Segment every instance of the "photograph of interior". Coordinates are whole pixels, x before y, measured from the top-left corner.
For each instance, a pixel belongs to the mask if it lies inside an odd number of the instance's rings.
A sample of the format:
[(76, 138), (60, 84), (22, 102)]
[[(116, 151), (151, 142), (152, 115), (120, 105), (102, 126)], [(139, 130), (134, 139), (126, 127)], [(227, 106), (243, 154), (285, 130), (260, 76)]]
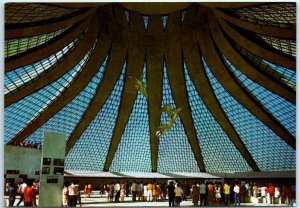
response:
[(172, 206), (296, 206), (296, 2), (115, 2), (8, 2), (4, 4), (4, 133), (4, 195), (3, 206), (73, 207)]

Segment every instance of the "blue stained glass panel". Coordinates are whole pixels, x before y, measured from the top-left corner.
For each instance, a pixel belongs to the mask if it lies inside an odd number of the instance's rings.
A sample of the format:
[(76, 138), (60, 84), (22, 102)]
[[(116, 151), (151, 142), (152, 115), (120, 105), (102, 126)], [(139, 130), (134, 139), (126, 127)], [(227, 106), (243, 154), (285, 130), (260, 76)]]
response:
[(207, 173), (208, 172), (248, 172), (253, 170), (251, 168), (240, 153), (228, 137), (219, 124), (215, 119), (207, 108), (198, 94), (194, 85), (188, 73), (188, 70), (184, 64), (188, 96), (195, 128), (203, 157)]
[(273, 171), (296, 170), (296, 155), (294, 150), (288, 145), (277, 135), (254, 116), (245, 108), (234, 99), (221, 85), (211, 72), (203, 58), (205, 69), (216, 95), (229, 119), (242, 139), (261, 171)]
[(237, 69), (224, 57), (229, 67), (234, 73), (236, 77), (238, 77), (239, 81), (242, 82), (245, 87), (253, 94), (255, 98), (259, 100), (269, 112), (271, 112), (276, 119), (287, 128), (288, 131), (294, 136), (296, 136), (296, 108), (294, 105), (278, 95), (268, 90), (254, 82)]
[[(193, 153), (180, 118), (178, 117), (175, 123), (168, 132), (159, 137), (158, 162), (157, 168), (158, 172), (200, 172), (200, 171)], [(162, 107), (167, 104), (169, 104), (174, 108), (177, 108), (173, 99), (165, 65), (164, 66), (163, 90)], [(161, 115), (161, 123), (166, 124), (169, 119), (167, 113), (164, 111)]]
[(107, 61), (107, 57), (99, 69), (97, 73), (83, 90), (70, 102), (50, 119), (45, 123), (25, 140), (38, 143), (42, 143), (42, 140), (44, 131), (55, 132), (63, 132), (69, 137), (71, 133), (74, 129), (85, 111), (96, 92), (96, 88), (101, 81), (106, 67)]
[(94, 119), (85, 130), (73, 147), (70, 151), (66, 158), (66, 163), (65, 170), (79, 170), (102, 171), (104, 166), (104, 165), (110, 143), (118, 112), (121, 97), (121, 93), (123, 89), (124, 79), (125, 73), (126, 63), (125, 63), (121, 74), (113, 90), (103, 106)]
[[(267, 61), (268, 60), (263, 60), (263, 62), (269, 66), (272, 69), (281, 75), (286, 83), (291, 86), (294, 87), (295, 84), (296, 86), (296, 72), (292, 71), (292, 70), (275, 64)], [(285, 76), (285, 80), (284, 78)]]
[(4, 92), (6, 94), (17, 89), (17, 88), (21, 87), (25, 84), (28, 83), (42, 74), (49, 70), (58, 62), (71, 50), (77, 45), (78, 41), (78, 39), (76, 39), (76, 40), (72, 42), (59, 51), (52, 55), (46, 58), (36, 62), (30, 65), (24, 66), (12, 71), (7, 72), (5, 75), (4, 82), (5, 88), (6, 88)]
[(78, 74), (81, 70), (90, 56), (92, 49), (87, 53), (83, 59), (79, 62), (77, 66), (70, 70), (57, 80), (36, 92), (13, 104), (8, 107), (4, 110), (4, 138), (5, 143), (9, 141), (18, 133), (29, 123), (33, 120), (42, 112), (49, 107), (54, 100), (61, 95), (64, 90), (72, 83), (74, 79), (74, 75)]
[[(137, 172), (151, 172), (151, 163), (150, 140), (149, 126), (148, 109), (147, 100), (139, 91), (134, 104), (133, 109), (130, 116), (123, 134), (111, 165), (109, 170), (113, 172), (124, 172), (128, 171)], [(146, 79), (146, 68), (144, 65), (144, 82)], [(136, 90), (135, 88), (132, 90)]]

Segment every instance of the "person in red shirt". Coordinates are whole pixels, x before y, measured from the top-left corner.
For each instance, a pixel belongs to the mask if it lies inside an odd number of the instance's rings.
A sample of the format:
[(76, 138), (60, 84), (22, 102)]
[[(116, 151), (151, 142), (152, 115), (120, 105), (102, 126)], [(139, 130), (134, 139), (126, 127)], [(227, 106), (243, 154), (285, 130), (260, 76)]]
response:
[(24, 191), (24, 205), (25, 207), (29, 207), (32, 206), (33, 194), (34, 196), (33, 189), (31, 187), (32, 184), (30, 183), (28, 183), (27, 186)]
[(269, 194), (270, 198), (270, 204), (274, 204), (274, 200), (275, 186), (271, 183), (270, 183), (267, 189), (267, 193)]
[(208, 186), (207, 184), (208, 196), (208, 204), (211, 205), (214, 203), (214, 184), (213, 186), (212, 182), (209, 182)]

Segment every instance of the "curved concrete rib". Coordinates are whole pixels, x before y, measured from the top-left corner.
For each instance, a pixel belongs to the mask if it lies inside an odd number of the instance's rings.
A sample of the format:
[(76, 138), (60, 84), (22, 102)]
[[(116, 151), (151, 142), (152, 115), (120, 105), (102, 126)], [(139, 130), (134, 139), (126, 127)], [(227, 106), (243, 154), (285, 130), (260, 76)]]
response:
[(277, 81), (278, 82), (294, 91), (296, 90), (296, 86), (295, 85), (290, 83), (288, 79), (282, 74), (278, 72), (267, 64), (268, 63), (262, 62), (264, 61), (257, 57), (255, 57), (255, 58), (247, 56), (245, 52), (243, 51), (239, 51), (240, 56), (241, 56), (248, 62), (252, 65), (254, 66), (263, 73), (265, 74), (272, 79)]
[(258, 6), (264, 3), (254, 2), (202, 2), (197, 4), (201, 4), (199, 5), (207, 7), (222, 8), (240, 8), (245, 7)]
[(275, 93), (289, 101), (294, 104), (296, 103), (296, 96), (295, 91), (285, 85), (282, 84), (275, 81), (259, 71), (242, 58), (226, 39), (223, 34), (215, 18), (209, 12), (209, 23), (210, 31), (215, 42), (219, 49), (234, 66), (240, 71), (252, 80), (263, 87)]
[(60, 29), (64, 29), (84, 19), (95, 12), (97, 8), (91, 8), (84, 12), (78, 13), (76, 15), (66, 19), (62, 19), (58, 21), (46, 23), (44, 22), (39, 25), (29, 26), (22, 27), (21, 25), (16, 26), (16, 28), (14, 28), (14, 24), (11, 24), (5, 25), (5, 40), (10, 39), (24, 37), (34, 36), (48, 33), (56, 31)]
[(146, 59), (147, 67), (147, 81), (148, 103), (149, 125), (151, 154), (152, 172), (157, 172), (158, 150), (159, 144), (159, 140), (156, 135), (160, 122), (162, 99), (163, 70), (164, 61), (163, 36), (163, 29), (161, 15), (150, 15), (149, 20), (148, 29), (146, 37), (147, 43)]
[(92, 121), (101, 109), (105, 103), (113, 89), (122, 71), (123, 66), (126, 59), (126, 55), (128, 46), (128, 36), (124, 35), (117, 35), (123, 32), (121, 31), (127, 28), (122, 27), (122, 24), (118, 23), (118, 18), (116, 21), (113, 17), (112, 10), (107, 15), (107, 28), (106, 26), (107, 33), (112, 35), (112, 44), (111, 51), (105, 72), (101, 82), (96, 89), (96, 93), (90, 104), (86, 110), (80, 121), (75, 128), (71, 134), (66, 144), (66, 155), (70, 151), (82, 134)]
[(296, 63), (295, 59), (291, 56), (288, 56), (284, 54), (278, 53), (279, 52), (274, 49), (275, 50), (270, 50), (265, 48), (261, 45), (259, 45), (253, 41), (245, 37), (238, 32), (229, 25), (225, 20), (220, 17), (217, 17), (218, 21), (220, 25), (223, 29), (229, 36), (231, 38), (239, 45), (244, 48), (248, 50), (252, 53), (262, 58), (270, 61), (278, 65), (295, 70), (296, 70)]
[(96, 46), (94, 51), (87, 63), (82, 70), (82, 71), (70, 86), (65, 91), (61, 96), (57, 98), (54, 103), (37, 117), (34, 121), (29, 124), (18, 134), (8, 143), (11, 144), (15, 143), (17, 144), (23, 141), (37, 129), (45, 123), (64, 107), (66, 105), (77, 96), (92, 79), (99, 69), (105, 58), (109, 50), (111, 44), (109, 38), (104, 34), (100, 32)]
[(296, 39), (296, 29), (284, 27), (280, 27), (264, 25), (259, 25), (261, 24), (245, 21), (240, 19), (233, 16), (227, 14), (220, 10), (214, 8), (214, 12), (216, 15), (221, 17), (227, 21), (239, 27), (252, 32), (268, 36), (273, 37), (284, 39)]
[[(127, 60), (127, 70), (124, 84), (125, 86), (121, 96), (121, 100), (119, 112), (117, 118), (112, 137), (104, 166), (103, 171), (109, 171), (109, 169), (115, 154), (118, 148), (119, 143), (121, 139), (126, 126), (133, 108), (135, 101), (137, 97), (137, 91), (135, 88), (135, 78), (140, 78), (142, 74), (143, 70), (143, 66), (145, 59), (145, 48), (142, 44), (138, 44), (135, 42), (144, 39), (139, 37), (144, 37), (145, 35), (144, 25), (142, 16), (132, 12), (130, 20), (130, 25), (131, 29), (129, 35), (129, 42)], [(135, 47), (137, 44), (140, 48)]]
[(93, 7), (99, 7), (104, 6), (110, 3), (99, 2), (95, 3), (93, 2), (89, 2), (85, 3), (81, 2), (76, 3), (72, 2), (68, 3), (70, 2), (62, 3), (52, 3), (48, 2), (47, 4), (60, 7), (69, 8), (76, 8)]
[[(258, 167), (251, 155), (247, 149), (239, 136), (230, 122), (218, 101), (210, 84), (204, 69), (202, 65), (201, 59), (201, 55), (199, 49), (198, 39), (199, 29), (195, 30), (196, 34), (189, 37), (184, 34), (190, 33), (188, 31), (189, 27), (184, 24), (181, 32), (182, 40), (183, 54), (186, 65), (192, 81), (199, 95), (209, 111), (219, 124), (228, 137), (233, 143), (237, 149), (241, 154), (252, 169), (254, 171), (259, 171)], [(197, 25), (196, 14), (196, 9), (193, 9), (193, 11), (188, 11), (185, 18), (189, 24)]]
[(199, 42), (200, 48), (205, 58), (205, 60), (211, 71), (218, 80), (225, 90), (250, 112), (275, 133), (280, 137), (289, 145), (294, 149), (296, 148), (296, 141), (294, 137), (279, 123), (267, 112), (262, 108), (260, 103), (254, 101), (252, 97), (248, 95), (245, 91), (233, 78), (229, 73), (223, 73), (229, 71), (223, 63), (216, 50), (211, 36), (209, 30), (207, 22), (208, 22), (208, 17), (203, 15), (207, 12), (200, 9), (199, 14), (199, 21), (202, 22), (203, 26), (200, 31), (199, 38)]
[(127, 9), (131, 11), (136, 11), (142, 14), (148, 14), (146, 15), (154, 14), (158, 14), (163, 15), (170, 14), (170, 13), (178, 11), (183, 10), (191, 5), (193, 3), (179, 2), (171, 2), (173, 3), (165, 2), (121, 2), (123, 3), (118, 3), (122, 6)]
[(62, 59), (62, 61), (56, 63), (53, 68), (48, 70), (38, 79), (33, 82), (29, 83), (28, 84), (5, 97), (5, 107), (6, 107), (14, 103), (38, 90), (52, 82), (56, 80), (72, 68), (74, 64), (79, 62), (86, 54), (92, 47), (97, 37), (100, 28), (96, 26), (98, 21), (94, 18), (91, 24), (88, 28), (87, 32), (76, 47), (70, 53), (66, 55), (66, 57)]
[(66, 31), (56, 37), (48, 42), (44, 44), (31, 49), (23, 53), (11, 57), (5, 58), (5, 72), (11, 71), (20, 67), (25, 66), (38, 61), (49, 56), (54, 52), (58, 51), (75, 39), (87, 28), (90, 23), (91, 18), (86, 18), (79, 23), (73, 26)]
[(165, 58), (169, 81), (175, 103), (177, 108), (181, 108), (180, 117), (183, 125), (190, 145), (196, 161), (201, 172), (206, 172), (205, 166), (202, 155), (200, 147), (198, 141), (195, 127), (193, 121), (187, 95), (186, 86), (184, 75), (181, 46), (179, 39), (180, 35), (180, 26), (181, 22), (180, 17), (180, 13), (174, 13), (168, 16), (168, 25), (166, 31), (166, 40), (170, 41), (165, 47)]
[(258, 167), (251, 155), (247, 149), (239, 136), (226, 116), (214, 94), (212, 87), (210, 85), (204, 69), (201, 62), (201, 57), (198, 53), (199, 50), (198, 45), (185, 45), (183, 49), (185, 59), (186, 63), (190, 76), (199, 95), (206, 106), (228, 137), (232, 142), (241, 154), (252, 169), (254, 171), (259, 171)]

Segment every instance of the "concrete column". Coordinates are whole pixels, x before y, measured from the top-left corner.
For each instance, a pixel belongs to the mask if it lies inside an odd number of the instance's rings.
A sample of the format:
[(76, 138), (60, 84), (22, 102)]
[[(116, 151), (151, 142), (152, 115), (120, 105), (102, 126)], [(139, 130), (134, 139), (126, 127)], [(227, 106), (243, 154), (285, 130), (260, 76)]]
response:
[(62, 191), (64, 179), (64, 162), (65, 156), (66, 136), (65, 134), (52, 132), (44, 132), (43, 151), (42, 149), (41, 168), (40, 185), (39, 196), (39, 206), (44, 207), (57, 207), (62, 205)]

